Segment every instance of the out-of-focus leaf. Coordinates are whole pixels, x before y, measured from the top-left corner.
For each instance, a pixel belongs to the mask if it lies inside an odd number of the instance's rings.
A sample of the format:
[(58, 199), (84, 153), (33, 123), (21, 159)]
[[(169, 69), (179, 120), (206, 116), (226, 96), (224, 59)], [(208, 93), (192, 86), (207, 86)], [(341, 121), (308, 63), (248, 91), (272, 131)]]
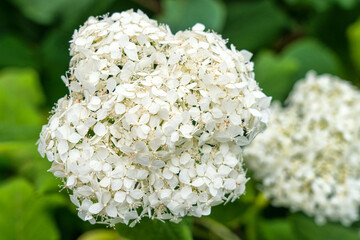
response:
[(356, 68), (360, 73), (360, 19), (354, 23), (350, 26), (349, 27), (347, 33), (350, 45), (350, 53), (355, 66), (356, 66)]
[(34, 52), (28, 45), (28, 44), (18, 37), (14, 35), (8, 35), (4, 35), (0, 37), (0, 53), (1, 51), (0, 60), (0, 67), (6, 67), (10, 66), (15, 67), (35, 67), (36, 65), (35, 56)]
[[(83, 22), (90, 16), (95, 16), (105, 14), (107, 13), (109, 6), (115, 2), (115, 0), (104, 0), (100, 1), (94, 0), (78, 0), (76, 1), (68, 0), (65, 6), (66, 10), (61, 12), (62, 24), (62, 29), (68, 29), (72, 31), (80, 26), (78, 25), (83, 25)], [(121, 5), (125, 8), (117, 9), (118, 11), (130, 9), (134, 4), (130, 5), (128, 0), (122, 0)]]
[(341, 76), (342, 72), (342, 68), (340, 62), (335, 54), (329, 49), (318, 41), (310, 38), (306, 38), (297, 41), (287, 46), (281, 53), (277, 55), (273, 52), (267, 51), (260, 52), (255, 59), (255, 68), (256, 78), (260, 86), (266, 94), (273, 97), (273, 99), (284, 101), (296, 81), (305, 77), (306, 73), (310, 70), (314, 70), (319, 74), (328, 73)]
[(262, 236), (264, 240), (281, 240), (279, 239), (288, 240), (295, 240), (299, 239), (296, 236), (291, 224), (291, 222), (286, 219), (272, 219), (270, 220), (263, 220), (259, 222), (259, 229)]
[(35, 144), (45, 117), (39, 112), (39, 106), (44, 103), (44, 98), (38, 78), (37, 73), (31, 69), (5, 69), (0, 72), (0, 166), (6, 167), (7, 171), (12, 170), (13, 172), (23, 176), (35, 183), (36, 189), (42, 192), (48, 191), (57, 190), (58, 181), (46, 170), (50, 168), (50, 164), (47, 160), (42, 159)]
[[(239, 200), (244, 203), (253, 203), (256, 199), (257, 192), (256, 185), (254, 181), (251, 181), (252, 177), (252, 173), (251, 172), (247, 172), (247, 177), (251, 179), (246, 183), (246, 190), (244, 194)], [(244, 167), (247, 171), (247, 168), (244, 164)]]
[[(75, 28), (79, 27), (75, 25), (79, 24), (83, 24), (81, 22), (82, 20), (86, 20), (86, 13), (89, 12), (89, 8), (95, 3), (93, 2), (112, 2), (112, 0), (97, 1), (95, 0), (79, 0), (75, 1), (68, 1), (71, 5), (66, 11), (62, 11), (61, 13), (63, 21), (62, 25), (64, 29)], [(81, 19), (84, 18), (85, 16), (85, 19)], [(88, 17), (91, 15), (87, 16)]]
[(344, 65), (350, 65), (349, 46), (346, 31), (349, 25), (353, 23), (358, 19), (360, 10), (360, 6), (347, 10), (339, 8), (332, 8), (322, 13), (314, 14), (310, 18), (308, 23), (303, 25), (302, 26), (308, 34), (326, 44), (330, 48), (335, 51), (338, 56), (341, 57), (341, 60)]
[(32, 105), (38, 106), (44, 102), (44, 95), (43, 95), (40, 83), (38, 79), (38, 74), (34, 70), (30, 69), (6, 69), (0, 72), (0, 85), (1, 91), (3, 91), (2, 95), (6, 95), (11, 102), (14, 98), (19, 99), (25, 102), (25, 101)]
[(43, 119), (38, 109), (40, 104), (42, 104), (44, 100), (37, 74), (33, 69), (5, 69), (0, 72), (0, 141), (17, 139), (18, 140), (33, 138), (38, 134)]
[(305, 7), (314, 9), (318, 11), (324, 11), (335, 5), (341, 6), (342, 8), (349, 9), (359, 2), (358, 0), (322, 0), (318, 1), (310, 0), (285, 0), (288, 4), (293, 6), (294, 7)]
[(306, 73), (310, 70), (314, 70), (319, 74), (327, 73), (340, 76), (342, 75), (342, 68), (339, 60), (334, 53), (320, 42), (310, 38), (306, 38), (297, 41), (289, 45), (278, 55), (269, 51), (260, 52), (255, 59), (255, 68), (256, 78), (260, 86), (266, 94), (278, 100), (284, 101), (296, 81), (305, 77)]
[[(261, 212), (269, 203), (267, 199), (265, 199), (263, 195), (258, 193), (256, 196), (252, 196), (252, 192), (250, 196), (246, 197), (244, 196), (239, 199), (233, 203), (230, 203), (224, 206), (217, 206), (212, 208), (212, 212), (209, 217), (222, 224), (223, 224), (231, 229), (238, 229), (242, 226), (246, 226), (245, 233), (248, 239), (256, 239), (256, 234), (257, 222)], [(255, 186), (250, 184), (251, 181), (246, 184), (250, 186), (250, 191)]]
[(0, 230), (2, 239), (13, 240), (23, 239), (42, 240), (54, 240), (59, 239), (59, 233), (53, 220), (47, 211), (49, 207), (53, 208), (62, 203), (60, 195), (50, 197), (38, 195), (27, 181), (20, 179), (16, 179), (9, 181), (0, 186), (0, 204), (3, 208), (0, 212)]
[(259, 85), (268, 96), (272, 96), (274, 100), (275, 99), (283, 101), (286, 98), (294, 83), (294, 76), (299, 67), (299, 62), (293, 58), (289, 57), (282, 57), (275, 54), (269, 51), (265, 51), (260, 53), (256, 56), (255, 63), (255, 73), (256, 79), (259, 83)]
[(64, 75), (68, 68), (70, 58), (69, 53), (69, 40), (70, 42), (72, 32), (67, 32), (59, 29), (56, 31), (54, 31), (44, 38), (42, 45), (41, 51), (44, 60), (43, 64), (45, 68), (44, 73), (46, 77), (43, 83), (45, 91), (47, 98), (47, 104), (52, 107), (55, 102), (69, 92), (65, 85), (61, 79), (61, 75)]
[(291, 223), (296, 234), (298, 238), (302, 240), (337, 240), (341, 239), (352, 240), (359, 240), (360, 236), (357, 230), (352, 229), (348, 227), (345, 227), (339, 224), (330, 223), (320, 226), (315, 223), (313, 219), (300, 214), (294, 214), (290, 217)]
[(98, 229), (94, 230), (86, 232), (79, 237), (78, 240), (125, 240), (125, 238), (120, 237), (118, 233), (117, 232), (113, 230), (103, 229)]
[[(82, 24), (89, 16), (94, 15), (105, 14), (110, 5), (114, 3), (115, 0), (105, 0), (101, 1), (91, 0), (79, 0), (75, 1), (71, 0), (54, 0), (50, 1), (46, 0), (7, 0), (12, 3), (19, 8), (22, 13), (29, 19), (39, 24), (48, 25), (52, 23), (56, 20), (60, 21), (63, 29), (70, 29), (72, 30), (80, 24)], [(134, 4), (131, 5), (127, 4), (130, 0), (123, 0), (122, 2), (125, 8), (121, 8), (121, 10), (125, 10), (131, 8)]]
[(120, 236), (127, 238), (131, 240), (146, 239), (169, 240), (192, 240), (191, 219), (185, 218), (181, 222), (177, 223), (168, 222), (164, 223), (157, 220), (144, 219), (133, 228), (131, 228), (122, 224), (117, 224), (116, 228)]
[(242, 222), (242, 216), (253, 206), (253, 202), (249, 202), (245, 203), (241, 200), (243, 199), (241, 198), (233, 203), (229, 203), (225, 205), (220, 205), (213, 207), (212, 206), (210, 217), (215, 220), (232, 228), (235, 228), (239, 226), (239, 222)]
[(61, 11), (67, 9), (61, 9), (68, 0), (50, 0), (52, 1), (46, 0), (8, 0), (12, 3), (20, 9), (20, 10), (25, 16), (34, 21), (41, 24), (49, 24), (53, 22)]
[(174, 0), (164, 0), (163, 3), (164, 10), (162, 15), (158, 17), (159, 21), (168, 24), (173, 32), (176, 32), (180, 30), (184, 30), (191, 27), (197, 23), (203, 23), (207, 28), (212, 29), (216, 31), (221, 32), (224, 24), (226, 13), (225, 7), (221, 1), (217, 0), (184, 0), (180, 1)]
[(340, 62), (335, 54), (328, 48), (315, 39), (306, 38), (297, 41), (288, 46), (282, 53), (282, 57), (289, 59), (291, 58), (299, 62), (298, 63), (299, 67), (294, 77), (296, 79), (304, 78), (306, 73), (310, 70), (315, 70), (318, 74), (327, 73), (335, 75), (341, 75), (341, 71), (342, 71)]
[(216, 221), (213, 219), (209, 217), (201, 217), (203, 218), (199, 218), (195, 219), (197, 224), (201, 225), (202, 227), (206, 228), (209, 233), (209, 236), (216, 236), (220, 239), (225, 240), (240, 240), (240, 239), (237, 235), (224, 225), (220, 222)]
[(224, 37), (229, 38), (229, 42), (234, 44), (239, 49), (247, 49), (251, 51), (254, 51), (269, 44), (276, 39), (282, 29), (286, 28), (291, 22), (279, 8), (274, 3), (274, 1), (258, 1), (238, 2), (234, 1), (227, 4), (227, 22), (223, 33)]
[(336, 3), (340, 6), (345, 9), (349, 9), (353, 7), (360, 2), (358, 1), (360, 0), (335, 0)]
[(25, 177), (33, 182), (35, 187), (37, 191), (41, 193), (46, 192), (58, 191), (59, 180), (52, 175), (51, 173), (47, 172), (51, 164), (45, 159), (41, 158), (40, 154), (37, 152), (37, 148), (34, 141), (27, 141), (25, 142), (15, 141), (13, 142), (0, 142), (0, 166), (5, 166), (9, 169), (13, 169), (18, 175)]

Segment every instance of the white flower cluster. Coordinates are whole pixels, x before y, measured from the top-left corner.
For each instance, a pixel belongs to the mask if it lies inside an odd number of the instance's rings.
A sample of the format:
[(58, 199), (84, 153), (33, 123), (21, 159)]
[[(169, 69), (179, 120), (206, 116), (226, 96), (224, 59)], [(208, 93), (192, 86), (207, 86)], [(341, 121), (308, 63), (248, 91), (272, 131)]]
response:
[(71, 58), (69, 76), (63, 78), (70, 90), (70, 96), (60, 99), (48, 124), (43, 127), (39, 142), (39, 152), (53, 162), (50, 171), (56, 176), (64, 179), (65, 186), (72, 191), (71, 199), (78, 207), (80, 217), (91, 222), (101, 222), (113, 225), (120, 222), (133, 226), (144, 216), (154, 219), (178, 221), (185, 215), (196, 216), (209, 215), (212, 206), (238, 198), (245, 190), (246, 177), (242, 165), (242, 146), (247, 145), (268, 123), (270, 99), (263, 94), (254, 79), (253, 64), (250, 60), (251, 54), (244, 50), (239, 52), (232, 46), (228, 49), (224, 40), (217, 34), (204, 31), (204, 26), (198, 23), (190, 30), (172, 34), (167, 26), (160, 26), (140, 11), (134, 13), (132, 10), (98, 18), (92, 17), (75, 33), (71, 42)]
[(339, 221), (346, 226), (359, 219), (360, 189), (360, 91), (347, 82), (336, 77), (328, 75), (316, 76), (314, 72), (309, 72), (305, 79), (298, 82), (295, 86), (287, 101), (287, 106), (283, 108), (278, 104), (272, 106), (272, 116), (270, 120), (270, 127), (245, 149), (245, 160), (250, 169), (254, 172), (256, 178), (261, 179), (263, 192), (272, 200), (274, 205), (288, 207), (295, 211), (304, 211), (308, 216), (313, 216), (318, 223), (322, 223), (327, 220)]

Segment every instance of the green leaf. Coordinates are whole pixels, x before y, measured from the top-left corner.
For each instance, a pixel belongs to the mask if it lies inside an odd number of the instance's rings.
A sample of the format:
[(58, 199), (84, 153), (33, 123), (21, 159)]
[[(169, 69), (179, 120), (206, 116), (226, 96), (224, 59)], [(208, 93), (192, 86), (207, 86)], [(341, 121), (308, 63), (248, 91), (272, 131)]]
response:
[(93, 230), (86, 232), (80, 236), (77, 240), (125, 240), (125, 238), (120, 237), (120, 236), (117, 232), (113, 230), (103, 229), (95, 229), (97, 230)]
[[(316, 14), (309, 19), (307, 23), (302, 25), (305, 32), (323, 43), (337, 53), (338, 56), (341, 57), (341, 61), (345, 67), (350, 64), (350, 56), (349, 45), (347, 36), (346, 31), (348, 28), (348, 26), (355, 22), (359, 16), (359, 7), (348, 10), (336, 8), (332, 8), (325, 12)], [(348, 73), (352, 66), (349, 66), (349, 70), (345, 71)], [(338, 16), (335, 19), (334, 16)]]
[[(0, 87), (3, 94), (9, 97), (8, 101), (12, 101), (15, 97), (15, 99), (26, 100), (29, 104), (34, 105), (41, 105), (44, 101), (44, 97), (42, 93), (41, 86), (38, 78), (38, 74), (34, 70), (30, 69), (5, 69), (0, 72)], [(9, 98), (12, 97), (13, 99)]]
[(227, 4), (227, 19), (225, 28), (223, 34), (224, 37), (229, 38), (229, 42), (234, 44), (239, 49), (246, 49), (250, 51), (254, 51), (261, 47), (271, 44), (279, 35), (284, 28), (288, 27), (291, 22), (281, 10), (271, 1), (258, 1), (238, 2), (234, 1)]
[(157, 220), (144, 219), (133, 228), (131, 228), (122, 224), (117, 224), (116, 228), (121, 237), (125, 237), (131, 240), (146, 239), (169, 240), (192, 240), (191, 225), (191, 219), (185, 217), (181, 222), (177, 223), (168, 222), (164, 223)]
[(335, 75), (341, 75), (342, 69), (340, 62), (337, 57), (335, 53), (330, 49), (325, 46), (320, 42), (314, 39), (310, 38), (304, 38), (293, 43), (283, 50), (282, 55), (285, 58), (291, 58), (299, 62), (299, 68), (293, 78), (298, 79), (304, 78), (306, 73), (310, 70), (315, 70), (319, 74), (327, 73)]
[[(254, 192), (255, 191), (254, 186), (250, 180), (247, 185), (246, 195), (242, 197), (238, 200), (233, 203), (229, 203), (224, 206), (217, 206), (212, 208), (212, 212), (209, 217), (213, 219), (219, 223), (223, 224), (231, 229), (235, 230), (244, 227), (244, 232), (247, 239), (251, 240), (256, 239), (257, 233), (258, 220), (257, 220), (260, 216), (261, 212), (270, 202), (259, 192), (256, 196)], [(193, 232), (197, 233), (197, 228)]]
[(209, 217), (203, 217), (195, 219), (196, 223), (207, 229), (209, 236), (216, 236), (220, 239), (225, 240), (240, 240), (240, 239), (237, 235), (224, 225), (220, 222), (213, 219)]
[(5, 69), (0, 72), (0, 141), (8, 140), (20, 139), (22, 140), (37, 137), (43, 120), (38, 107), (44, 102), (44, 97), (41, 88), (37, 73), (31, 69)]
[(29, 47), (27, 42), (24, 41), (18, 37), (14, 35), (7, 34), (0, 37), (0, 53), (1, 51), (0, 60), (0, 67), (6, 67), (10, 66), (14, 67), (36, 67), (35, 55), (34, 51)]
[(297, 238), (292, 227), (291, 222), (287, 219), (272, 219), (270, 220), (263, 220), (259, 222), (259, 230), (264, 240), (277, 240), (281, 239), (286, 240), (297, 240)]
[(10, 181), (9, 181), (0, 186), (0, 204), (3, 208), (0, 212), (0, 230), (2, 239), (13, 240), (24, 240), (28, 239), (35, 240), (54, 240), (59, 239), (59, 233), (53, 220), (47, 211), (49, 206), (54, 207), (63, 202), (57, 197), (49, 197), (38, 195), (36, 193), (30, 184), (26, 181), (22, 179), (15, 179)]
[(256, 79), (259, 83), (259, 85), (268, 96), (272, 96), (273, 98), (281, 101), (285, 100), (295, 81), (294, 77), (299, 67), (299, 63), (296, 59), (289, 57), (283, 57), (275, 54), (269, 51), (264, 51), (259, 53), (256, 57), (255, 61), (255, 73)]
[(360, 19), (351, 25), (349, 27), (347, 31), (348, 38), (350, 47), (350, 53), (354, 64), (359, 73), (360, 73)]
[(243, 221), (243, 216), (248, 213), (249, 209), (251, 212), (251, 210), (254, 205), (253, 201), (255, 200), (253, 198), (251, 202), (243, 202), (243, 197), (239, 198), (241, 199), (234, 201), (236, 202), (225, 204), (227, 205), (220, 205), (213, 207), (212, 208), (210, 217), (216, 221), (223, 223), (223, 224), (232, 228), (237, 228)]
[(221, 32), (225, 21), (226, 12), (225, 7), (220, 0), (184, 0), (180, 1), (174, 0), (163, 0), (163, 6), (164, 10), (162, 15), (157, 18), (160, 22), (168, 24), (174, 33), (180, 30), (184, 30), (191, 27), (197, 23), (203, 23), (207, 28), (212, 29), (216, 31)]
[(6, 169), (11, 169), (19, 175), (25, 177), (33, 182), (35, 187), (37, 191), (41, 193), (48, 192), (53, 192), (58, 191), (59, 180), (46, 170), (50, 169), (51, 163), (47, 159), (43, 159), (38, 152), (34, 141), (27, 141), (25, 142), (15, 141), (13, 142), (0, 142), (0, 170), (6, 166)]
[(62, 6), (69, 0), (50, 0), (52, 1), (44, 0), (8, 0), (12, 3), (19, 8), (20, 11), (27, 17), (35, 22), (42, 24), (49, 24), (53, 22), (56, 18), (58, 14), (62, 9)]
[[(116, 0), (104, 0), (100, 1), (94, 0), (76, 0), (78, 1), (67, 0), (63, 11), (61, 11), (62, 25), (62, 29), (70, 29), (72, 34), (73, 29), (77, 28), (85, 22), (89, 16), (93, 16), (102, 15), (109, 11), (108, 9)], [(135, 4), (130, 5), (128, 0), (121, 0), (122, 9), (116, 8), (116, 11), (126, 10), (131, 8)]]
[[(75, 1), (69, 0), (50, 0), (52, 1), (44, 0), (7, 0), (9, 1), (19, 8), (20, 11), (29, 19), (39, 24), (48, 25), (60, 19), (61, 24), (63, 29), (67, 29), (71, 30), (81, 24), (90, 16), (93, 15), (105, 14), (109, 6), (114, 3), (115, 0), (105, 0), (101, 1), (93, 0), (79, 0)], [(124, 5), (127, 5), (127, 9), (131, 8), (128, 3)], [(125, 0), (121, 2), (128, 2)]]
[(32, 181), (40, 192), (44, 192), (58, 190), (58, 182), (54, 176), (47, 172), (51, 165), (47, 160), (43, 159), (37, 151), (36, 142), (38, 138), (44, 118), (39, 110), (39, 106), (44, 102), (44, 98), (38, 78), (37, 73), (31, 69), (5, 69), (0, 72), (0, 167), (1, 175), (6, 175), (6, 171), (16, 173)]
[(303, 79), (309, 70), (314, 70), (319, 74), (327, 73), (340, 76), (342, 75), (342, 67), (338, 58), (333, 52), (318, 41), (311, 38), (304, 38), (293, 43), (287, 46), (280, 54), (276, 54), (270, 51), (263, 51), (258, 54), (255, 59), (255, 68), (256, 78), (260, 86), (266, 94), (273, 97), (273, 99), (284, 101), (296, 81)]
[(304, 240), (337, 240), (341, 239), (352, 240), (358, 240), (359, 238), (358, 230), (355, 230), (348, 227), (345, 227), (339, 224), (332, 223), (328, 223), (324, 225), (320, 226), (315, 223), (313, 219), (300, 214), (293, 214), (290, 218), (294, 230), (299, 239)]
[(322, 0), (318, 1), (310, 0), (286, 0), (286, 2), (294, 7), (302, 8), (305, 7), (314, 9), (320, 12), (325, 11), (332, 7), (332, 6), (337, 5), (345, 9), (349, 9), (359, 3), (359, 1), (357, 0)]
[(46, 81), (43, 83), (47, 99), (47, 104), (52, 107), (55, 102), (69, 92), (65, 85), (61, 79), (61, 76), (65, 74), (68, 69), (70, 59), (69, 52), (69, 42), (71, 38), (71, 32), (67, 32), (60, 29), (56, 29), (47, 35), (42, 42), (41, 53), (43, 57), (44, 61), (43, 65), (44, 67), (44, 72), (46, 76)]

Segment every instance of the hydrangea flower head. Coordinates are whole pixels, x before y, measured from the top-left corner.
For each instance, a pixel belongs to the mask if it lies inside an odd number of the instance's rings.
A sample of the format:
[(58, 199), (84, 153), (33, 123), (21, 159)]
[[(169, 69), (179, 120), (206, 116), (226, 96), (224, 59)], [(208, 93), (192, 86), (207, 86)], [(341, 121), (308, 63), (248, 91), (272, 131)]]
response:
[(313, 216), (318, 223), (323, 223), (327, 220), (340, 222), (347, 225), (359, 219), (360, 191), (360, 91), (347, 82), (331, 75), (324, 75), (316, 76), (314, 72), (309, 72), (305, 80), (300, 81), (296, 84), (289, 97), (285, 109), (278, 104), (272, 106), (272, 117), (270, 121), (270, 127), (245, 149), (246, 162), (249, 168), (253, 170), (255, 177), (261, 180), (263, 192), (272, 200), (274, 205), (288, 207), (295, 211), (302, 211), (308, 215)]
[(198, 23), (192, 29), (172, 34), (167, 25), (160, 25), (140, 11), (134, 13), (132, 10), (98, 18), (91, 17), (73, 36), (70, 52), (71, 56), (69, 75), (63, 79), (69, 88), (71, 94), (59, 100), (47, 125), (43, 127), (39, 142), (39, 151), (52, 162), (51, 172), (56, 176), (64, 179), (65, 186), (71, 190), (71, 200), (77, 205), (80, 217), (91, 222), (101, 222), (113, 225), (119, 222), (134, 225), (143, 217), (164, 220), (178, 221), (185, 215), (201, 217), (210, 214), (211, 206), (236, 199), (244, 192), (247, 179), (242, 166), (242, 146), (246, 145), (267, 125), (270, 99), (263, 94), (254, 79), (253, 64), (250, 60), (251, 54), (244, 50), (239, 52), (232, 45), (230, 50), (218, 34), (204, 31), (205, 27)]

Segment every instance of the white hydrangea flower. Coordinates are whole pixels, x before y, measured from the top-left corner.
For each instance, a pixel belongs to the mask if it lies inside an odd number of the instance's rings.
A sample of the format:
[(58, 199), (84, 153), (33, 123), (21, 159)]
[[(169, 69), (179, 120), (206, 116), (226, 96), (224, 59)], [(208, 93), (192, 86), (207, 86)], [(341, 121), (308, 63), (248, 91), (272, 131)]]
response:
[(193, 29), (172, 34), (167, 25), (159, 25), (141, 12), (128, 11), (99, 18), (92, 17), (74, 34), (70, 49), (72, 58), (68, 77), (62, 77), (70, 90), (70, 96), (60, 99), (48, 124), (43, 127), (39, 142), (39, 151), (52, 162), (51, 172), (56, 176), (64, 179), (64, 184), (72, 192), (71, 199), (78, 208), (80, 217), (91, 222), (101, 222), (113, 225), (120, 222), (133, 226), (144, 216), (154, 219), (178, 221), (185, 215), (201, 217), (210, 214), (211, 206), (234, 200), (244, 193), (247, 180), (242, 165), (242, 147), (248, 144), (268, 123), (270, 99), (264, 95), (254, 79), (253, 64), (250, 60), (251, 54), (244, 50), (239, 52), (232, 46), (228, 49), (225, 41), (217, 34), (204, 31), (204, 25), (196, 24)]
[(343, 225), (348, 225), (359, 219), (360, 187), (360, 91), (347, 82), (336, 77), (328, 75), (316, 76), (314, 72), (309, 72), (304, 80), (299, 81), (295, 86), (287, 101), (286, 107), (282, 108), (279, 103), (272, 105), (272, 117), (270, 121), (270, 127), (245, 149), (245, 159), (249, 168), (253, 170), (255, 177), (261, 180), (264, 193), (271, 199), (274, 205), (288, 207), (295, 211), (302, 211), (308, 215), (314, 217), (318, 223), (323, 223), (327, 220), (334, 221), (340, 221)]

